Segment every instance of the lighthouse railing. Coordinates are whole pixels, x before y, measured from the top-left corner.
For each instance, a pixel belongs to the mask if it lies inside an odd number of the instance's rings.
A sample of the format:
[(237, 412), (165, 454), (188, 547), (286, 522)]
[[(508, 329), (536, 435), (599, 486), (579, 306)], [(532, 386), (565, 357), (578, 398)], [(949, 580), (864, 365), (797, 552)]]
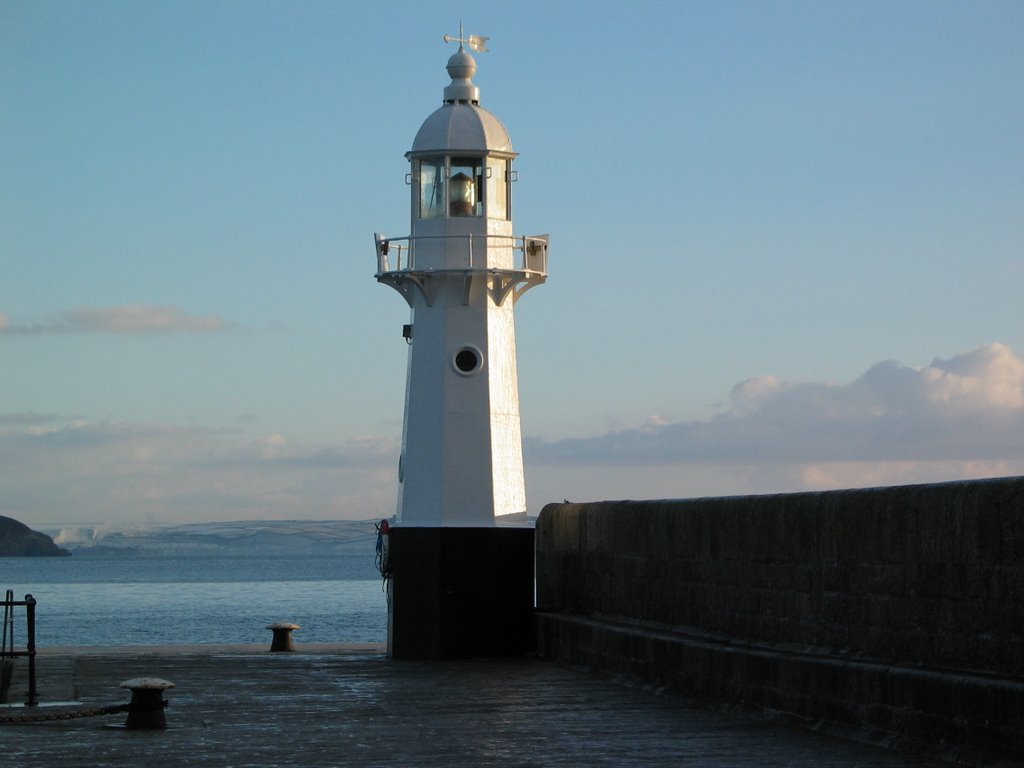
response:
[(464, 263), (460, 264), (459, 249), (455, 249), (455, 258), (449, 269), (462, 270), (487, 270), (491, 268), (487, 262), (488, 249), (493, 246), (511, 248), (517, 255), (514, 270), (534, 274), (547, 275), (548, 236), (503, 235), (485, 234), (465, 234), (461, 235), (446, 235), (406, 236), (391, 238), (375, 235), (378, 275), (395, 272), (440, 271), (435, 268), (418, 270), (415, 257), (416, 243), (424, 241), (464, 241)]

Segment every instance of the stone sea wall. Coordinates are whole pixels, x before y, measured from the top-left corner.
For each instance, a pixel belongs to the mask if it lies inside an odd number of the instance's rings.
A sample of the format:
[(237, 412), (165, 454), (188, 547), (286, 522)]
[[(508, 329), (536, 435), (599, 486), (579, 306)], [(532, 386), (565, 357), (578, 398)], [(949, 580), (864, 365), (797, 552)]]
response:
[(973, 749), (1024, 756), (1024, 478), (1003, 479), (830, 492), (683, 500), (548, 504), (537, 522), (538, 635), (541, 652), (549, 657), (597, 666), (698, 695), (770, 710), (813, 724), (874, 730), (885, 738), (918, 740), (965, 754)]

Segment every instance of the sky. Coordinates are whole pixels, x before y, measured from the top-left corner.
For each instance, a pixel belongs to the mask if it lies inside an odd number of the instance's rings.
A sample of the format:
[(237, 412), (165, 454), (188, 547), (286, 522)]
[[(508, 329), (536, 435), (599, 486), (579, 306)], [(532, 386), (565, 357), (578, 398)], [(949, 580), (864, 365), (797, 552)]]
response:
[(74, 524), (126, 526), (254, 519), (366, 519), (395, 511), (407, 348), (400, 332), (409, 310), (396, 292), (375, 282), (374, 233), (409, 233), (406, 150), (447, 86), (445, 34), (488, 35), (490, 52), (476, 54), (481, 103), (505, 123), (519, 157), (513, 195), (516, 233), (551, 235), (549, 279), (515, 305), (529, 514), (551, 502), (771, 493), (1024, 474), (1024, 46), (1021, 2), (744, 1), (593, 3), (293, 2), (262, 0), (0, 0), (0, 513), (39, 528)]

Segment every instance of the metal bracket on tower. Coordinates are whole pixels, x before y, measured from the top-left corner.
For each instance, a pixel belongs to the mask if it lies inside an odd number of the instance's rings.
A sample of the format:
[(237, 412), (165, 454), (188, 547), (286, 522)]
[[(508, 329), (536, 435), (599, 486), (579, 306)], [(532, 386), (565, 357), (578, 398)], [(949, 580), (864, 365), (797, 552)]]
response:
[(423, 297), (427, 306), (432, 306), (434, 302), (434, 292), (433, 283), (427, 273), (406, 271), (379, 272), (375, 277), (379, 282), (390, 286), (403, 296), (410, 308), (413, 308), (413, 291), (418, 290)]
[(526, 291), (546, 281), (546, 275), (540, 274), (532, 274), (520, 271), (512, 272), (492, 272), (491, 295), (496, 305), (500, 307), (510, 294), (513, 295), (513, 303), (519, 299)]
[(463, 296), (463, 306), (469, 306), (471, 298), (471, 294), (474, 276), (476, 273), (472, 271), (467, 271), (464, 273)]
[(492, 275), (491, 291), (493, 300), (497, 306), (501, 306), (507, 297), (515, 288), (518, 282), (518, 276), (513, 276), (508, 274), (496, 273)]

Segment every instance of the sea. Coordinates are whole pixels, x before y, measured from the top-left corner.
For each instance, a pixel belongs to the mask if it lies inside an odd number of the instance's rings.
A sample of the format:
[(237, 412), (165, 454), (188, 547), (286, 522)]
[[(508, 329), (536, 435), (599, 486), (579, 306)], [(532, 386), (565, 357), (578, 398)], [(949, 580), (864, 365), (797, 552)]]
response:
[[(293, 635), (297, 648), (303, 642), (360, 643), (386, 642), (387, 634), (387, 601), (370, 552), (364, 556), (342, 555), (222, 556), (205, 555), (159, 556), (88, 556), (17, 558), (0, 558), (0, 590), (13, 589), (16, 601), (30, 594), (36, 599), (36, 647), (68, 646), (187, 645), (214, 643), (270, 643), (269, 623), (290, 622), (301, 626)], [(25, 644), (25, 608), (15, 608), (15, 645)]]

